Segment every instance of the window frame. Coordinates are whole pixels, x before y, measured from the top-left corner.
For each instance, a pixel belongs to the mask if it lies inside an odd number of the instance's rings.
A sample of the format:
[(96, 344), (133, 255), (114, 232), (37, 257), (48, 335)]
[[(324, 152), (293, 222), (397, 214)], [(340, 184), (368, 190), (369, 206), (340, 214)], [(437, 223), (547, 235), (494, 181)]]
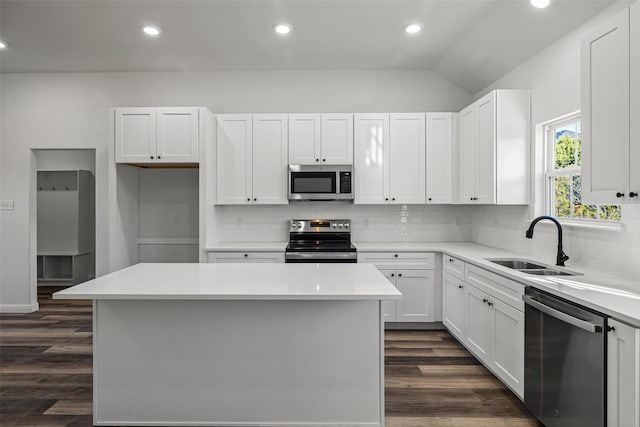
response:
[[(582, 129), (581, 112), (577, 111), (557, 118), (544, 124), (543, 131), (544, 153), (545, 204), (545, 210), (546, 214), (556, 217), (555, 194), (555, 179), (559, 177), (568, 177), (571, 186), (569, 202), (570, 210), (570, 217), (557, 217), (561, 222), (570, 224), (588, 226), (618, 228), (622, 223), (622, 218), (617, 220), (613, 219), (604, 219), (600, 218), (600, 207), (610, 205), (596, 205), (596, 210), (597, 218), (590, 218), (574, 217), (574, 209), (573, 178), (576, 174), (582, 177), (582, 164), (578, 165), (578, 149), (574, 150), (575, 161), (575, 165), (567, 168), (559, 169), (555, 169), (555, 130), (572, 123), (580, 122), (580, 135), (582, 135)], [(620, 206), (620, 217), (622, 215)]]

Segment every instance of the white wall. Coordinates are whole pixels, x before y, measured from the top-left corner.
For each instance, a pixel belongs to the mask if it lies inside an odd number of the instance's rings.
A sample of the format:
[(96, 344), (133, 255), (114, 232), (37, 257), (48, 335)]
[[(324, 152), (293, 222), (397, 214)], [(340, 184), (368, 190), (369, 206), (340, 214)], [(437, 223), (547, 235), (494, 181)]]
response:
[[(97, 275), (105, 274), (112, 265), (119, 265), (132, 257), (133, 248), (128, 247), (120, 260), (109, 260), (109, 215), (116, 215), (108, 209), (109, 192), (117, 186), (126, 187), (126, 182), (117, 182), (110, 154), (108, 108), (122, 106), (204, 106), (215, 112), (354, 112), (457, 111), (471, 102), (471, 96), (435, 72), (415, 70), (398, 71), (376, 70), (336, 70), (332, 71), (241, 71), (162, 73), (96, 73), (0, 74), (1, 147), (0, 182), (0, 200), (15, 200), (15, 211), (2, 211), (0, 221), (2, 239), (0, 243), (0, 310), (27, 310), (36, 308), (35, 277), (35, 199), (31, 191), (35, 185), (35, 158), (30, 149), (91, 148), (96, 149), (96, 213), (97, 235), (96, 245)], [(118, 230), (122, 233), (138, 230), (136, 224), (129, 230)]]
[[(626, 4), (620, 3), (609, 8), (589, 22), (539, 53), (474, 96), (477, 99), (492, 89), (531, 88), (531, 111), (534, 126), (580, 109), (580, 41), (584, 33), (590, 28), (621, 10)], [(533, 240), (525, 239), (524, 234), (531, 219), (544, 212), (544, 184), (541, 172), (542, 152), (542, 141), (538, 126), (537, 132), (532, 128), (533, 153), (536, 162), (531, 170), (537, 170), (534, 191), (536, 203), (534, 207), (485, 207), (473, 211), (473, 242), (512, 250), (555, 263), (556, 231), (554, 226), (537, 226)], [(623, 231), (605, 231), (601, 229), (592, 229), (564, 227), (565, 251), (571, 258), (567, 265), (593, 268), (640, 280), (640, 206), (629, 205), (622, 208)]]

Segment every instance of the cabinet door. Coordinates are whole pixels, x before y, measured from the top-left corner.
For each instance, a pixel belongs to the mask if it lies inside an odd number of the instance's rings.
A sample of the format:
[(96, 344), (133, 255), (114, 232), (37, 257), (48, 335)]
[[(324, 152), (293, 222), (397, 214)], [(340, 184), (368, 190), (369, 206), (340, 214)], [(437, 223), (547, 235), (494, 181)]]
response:
[(116, 163), (147, 163), (155, 161), (156, 151), (156, 147), (157, 117), (155, 108), (120, 108), (115, 110), (115, 140), (116, 148), (115, 159)]
[(477, 120), (478, 120), (476, 149), (477, 161), (477, 184), (476, 203), (491, 204), (496, 202), (496, 129), (495, 100), (496, 92), (494, 91), (479, 100), (477, 104)]
[(244, 253), (240, 252), (210, 252), (208, 258), (208, 263), (284, 263), (284, 252), (248, 252)]
[(454, 336), (461, 341), (464, 341), (465, 327), (465, 297), (464, 293), (465, 283), (448, 274), (443, 274), (443, 323)]
[(493, 323), (494, 327), (494, 344), (492, 365), (492, 369), (502, 381), (506, 384), (522, 399), (524, 395), (524, 313), (513, 308), (497, 299), (491, 298), (494, 317)]
[[(628, 196), (629, 176), (629, 107), (629, 10), (627, 9), (591, 30), (582, 41), (581, 50), (581, 96), (582, 118), (582, 191), (583, 202), (591, 204), (602, 203), (618, 204)], [(626, 197), (617, 197), (618, 192)]]
[(492, 359), (493, 335), (493, 310), (488, 304), (488, 296), (483, 292), (470, 285), (466, 284), (466, 322), (465, 326), (467, 347), (481, 360), (490, 365)]
[(404, 114), (390, 114), (390, 195), (392, 203), (403, 204), (425, 204), (425, 114), (404, 113)]
[(252, 192), (252, 115), (218, 115), (217, 140), (217, 182), (218, 204), (252, 204), (251, 196)]
[(192, 107), (188, 108), (157, 108), (157, 162), (164, 163), (194, 163), (198, 162), (199, 154), (198, 148), (199, 144), (198, 108)]
[(326, 164), (353, 164), (353, 114), (323, 114), (321, 118), (321, 163)]
[(426, 113), (426, 203), (452, 203), (453, 198), (453, 119), (455, 115), (452, 113)]
[(356, 176), (355, 183), (355, 204), (381, 204), (388, 200), (389, 196), (389, 114), (356, 114), (354, 122), (354, 146), (355, 151), (354, 168)]
[(253, 177), (253, 204), (288, 204), (287, 191), (288, 131), (286, 114), (265, 114), (263, 115), (253, 115), (253, 142), (252, 146), (253, 162)]
[(611, 319), (608, 324), (612, 329), (608, 335), (607, 349), (608, 353), (607, 358), (607, 427), (640, 427), (640, 330)]
[(435, 279), (433, 270), (421, 270), (397, 269), (396, 286), (403, 296), (401, 300), (396, 301), (396, 321), (401, 322), (433, 322), (435, 319), (434, 311), (435, 307), (434, 302)]
[(460, 157), (459, 166), (459, 203), (471, 203), (475, 201), (477, 190), (477, 130), (477, 111), (474, 103), (470, 106), (460, 112), (459, 137), (459, 153)]
[(293, 114), (289, 116), (289, 163), (303, 165), (316, 164), (320, 164), (320, 151), (321, 123), (319, 114)]
[(640, 117), (640, 2), (635, 2), (630, 8), (630, 114), (630, 118), (636, 118), (630, 121), (630, 152), (629, 161), (634, 167), (630, 167), (630, 180), (629, 193), (634, 192), (636, 196), (628, 198), (629, 202), (640, 203), (640, 169), (636, 166), (640, 164), (640, 120), (637, 119)]
[[(396, 322), (396, 300), (384, 300), (383, 303), (383, 310), (384, 318), (385, 322)], [(385, 276), (390, 283), (397, 287), (396, 278), (396, 271), (392, 269), (380, 269), (379, 271)]]

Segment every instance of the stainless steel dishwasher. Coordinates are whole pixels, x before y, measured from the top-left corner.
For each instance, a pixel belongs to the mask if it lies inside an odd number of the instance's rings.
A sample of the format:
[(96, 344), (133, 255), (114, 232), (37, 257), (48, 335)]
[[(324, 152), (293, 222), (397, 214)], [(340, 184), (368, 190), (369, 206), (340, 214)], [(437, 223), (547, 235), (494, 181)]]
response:
[(524, 400), (525, 405), (546, 427), (604, 427), (606, 423), (606, 360), (607, 316), (534, 288), (527, 288), (524, 295), (525, 307), (525, 367)]

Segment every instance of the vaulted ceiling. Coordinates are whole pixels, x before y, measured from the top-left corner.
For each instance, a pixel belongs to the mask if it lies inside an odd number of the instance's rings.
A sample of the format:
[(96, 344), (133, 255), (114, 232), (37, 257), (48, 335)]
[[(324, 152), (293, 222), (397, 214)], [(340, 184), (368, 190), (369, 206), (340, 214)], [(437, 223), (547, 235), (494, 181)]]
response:
[[(534, 9), (527, 0), (138, 0), (1, 0), (0, 5), (0, 38), (10, 46), (0, 53), (0, 72), (181, 71), (251, 69), (434, 69), (470, 93), (475, 93), (613, 3), (613, 0), (553, 0), (547, 9)], [(142, 35), (140, 29), (147, 23), (162, 27), (163, 34), (154, 40)], [(274, 34), (273, 24), (285, 21), (294, 27), (288, 36)], [(412, 36), (403, 31), (404, 24), (418, 22), (423, 24), (423, 31)]]

